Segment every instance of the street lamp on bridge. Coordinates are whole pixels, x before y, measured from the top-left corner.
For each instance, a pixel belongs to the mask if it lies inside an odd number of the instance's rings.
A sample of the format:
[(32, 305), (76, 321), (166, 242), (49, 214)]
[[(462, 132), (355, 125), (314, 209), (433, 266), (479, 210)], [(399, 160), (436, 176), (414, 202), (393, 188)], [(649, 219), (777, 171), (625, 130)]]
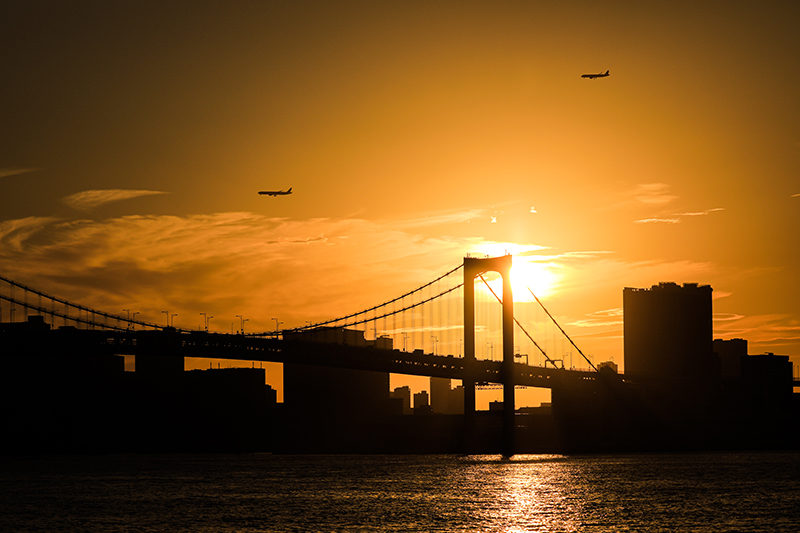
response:
[(236, 315), (236, 317), (240, 318), (240, 323), (241, 327), (240, 332), (243, 336), (244, 334), (244, 322), (249, 321), (249, 319), (245, 319), (244, 320), (243, 315)]
[(274, 318), (274, 317), (270, 319), (273, 320), (275, 320), (276, 324), (276, 327), (275, 330), (277, 334), (280, 328), (280, 324), (283, 324), (283, 322), (279, 322), (278, 318)]
[(201, 312), (200, 315), (204, 316), (204, 321), (205, 331), (208, 332), (209, 326), (209, 321), (214, 317), (212, 316), (207, 316), (207, 313)]
[(169, 311), (165, 310), (162, 310), (162, 313), (167, 315), (167, 327), (169, 327)]

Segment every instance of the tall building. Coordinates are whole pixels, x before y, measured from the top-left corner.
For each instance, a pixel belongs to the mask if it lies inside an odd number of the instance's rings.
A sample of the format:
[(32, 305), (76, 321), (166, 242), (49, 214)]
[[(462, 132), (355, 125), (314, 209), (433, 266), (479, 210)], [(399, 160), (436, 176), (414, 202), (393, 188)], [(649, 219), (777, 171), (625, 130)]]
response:
[(707, 285), (700, 286), (694, 283), (688, 283), (681, 286), (675, 283), (660, 283), (648, 289), (625, 288), (623, 292), (624, 327), (624, 366), (626, 377), (653, 379), (703, 379), (713, 376), (714, 369), (712, 310), (712, 288)]
[(449, 412), (449, 399), (451, 388), (451, 380), (448, 378), (430, 377), (430, 404), (433, 412), (445, 414)]
[(390, 394), (390, 398), (400, 400), (402, 407), (402, 414), (407, 415), (412, 413), (411, 400), (412, 395), (411, 390), (409, 386), (402, 386), (394, 389)]

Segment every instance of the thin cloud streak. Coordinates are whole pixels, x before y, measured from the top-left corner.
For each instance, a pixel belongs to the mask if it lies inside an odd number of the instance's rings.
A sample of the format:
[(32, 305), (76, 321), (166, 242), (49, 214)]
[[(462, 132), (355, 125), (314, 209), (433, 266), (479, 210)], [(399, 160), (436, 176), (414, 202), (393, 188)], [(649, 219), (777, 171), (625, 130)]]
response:
[(18, 168), (14, 169), (0, 169), (0, 178), (3, 178), (23, 174), (33, 172), (40, 170), (39, 168)]
[(698, 212), (675, 213), (673, 216), (704, 216), (717, 211), (723, 211), (725, 208), (715, 208), (707, 210)]
[(680, 223), (680, 219), (674, 218), (650, 218), (646, 219), (635, 220), (634, 223), (639, 224), (656, 223), (660, 223), (675, 224)]
[(469, 210), (461, 210), (432, 213), (407, 219), (395, 220), (392, 222), (399, 227), (408, 229), (415, 228), (419, 228), (450, 224), (456, 224), (465, 223), (475, 219), (485, 218), (487, 210), (483, 209), (471, 209)]
[(650, 205), (661, 205), (669, 203), (677, 199), (679, 196), (668, 194), (669, 185), (664, 183), (647, 183), (645, 184), (639, 184), (633, 192), (633, 195), (635, 199), (642, 203)]
[(119, 189), (106, 189), (104, 190), (89, 190), (78, 192), (63, 198), (62, 202), (76, 210), (84, 211), (88, 211), (107, 203), (130, 199), (144, 196), (166, 194), (162, 191), (139, 190)]
[(687, 217), (706, 216), (714, 212), (723, 211), (725, 208), (713, 208), (704, 211), (692, 212), (674, 213), (667, 217), (655, 217), (644, 219), (635, 220), (634, 223), (640, 224), (651, 223), (661, 223), (676, 224), (681, 222), (681, 217)]

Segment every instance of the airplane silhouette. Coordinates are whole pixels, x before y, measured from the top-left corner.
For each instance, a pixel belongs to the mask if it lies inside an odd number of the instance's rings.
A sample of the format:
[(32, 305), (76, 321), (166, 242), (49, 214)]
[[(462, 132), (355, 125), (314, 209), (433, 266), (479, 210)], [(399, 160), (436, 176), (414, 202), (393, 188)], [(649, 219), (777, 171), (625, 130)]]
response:
[(259, 191), (258, 195), (276, 196), (287, 195), (292, 194), (292, 189), (291, 187), (286, 191), (281, 190), (279, 191)]
[(608, 69), (605, 73), (591, 74), (584, 74), (581, 76), (582, 78), (593, 79), (610, 76), (609, 75), (609, 71)]

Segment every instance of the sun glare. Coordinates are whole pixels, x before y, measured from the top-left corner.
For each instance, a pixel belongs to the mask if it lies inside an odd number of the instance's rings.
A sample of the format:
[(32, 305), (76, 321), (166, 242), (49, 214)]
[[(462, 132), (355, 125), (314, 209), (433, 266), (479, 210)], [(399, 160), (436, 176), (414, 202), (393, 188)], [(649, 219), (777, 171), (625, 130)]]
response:
[[(532, 256), (526, 255), (546, 248), (538, 245), (523, 245), (512, 243), (498, 242), (494, 243), (482, 243), (479, 252), (491, 257), (510, 253), (513, 257), (513, 264), (511, 270), (511, 279), (514, 301), (519, 302), (535, 301), (530, 291), (540, 298), (546, 298), (554, 293), (557, 289), (561, 276), (557, 271), (557, 267), (551, 263), (532, 261)], [(497, 276), (489, 274), (486, 278), (488, 284), (499, 297), (502, 293), (502, 280)]]
[[(546, 298), (554, 293), (557, 287), (560, 276), (555, 272), (552, 265), (527, 261), (523, 258), (515, 257), (511, 270), (511, 280), (514, 302), (525, 302), (534, 301), (531, 291), (539, 298)], [(490, 272), (485, 277), (488, 284), (497, 295), (502, 299), (502, 280), (500, 276)]]
[(555, 291), (558, 281), (558, 275), (553, 271), (551, 267), (545, 264), (525, 261), (521, 258), (519, 259), (515, 258), (511, 271), (511, 280), (514, 300), (520, 302), (534, 300), (531, 291), (539, 298), (545, 298), (551, 295)]

